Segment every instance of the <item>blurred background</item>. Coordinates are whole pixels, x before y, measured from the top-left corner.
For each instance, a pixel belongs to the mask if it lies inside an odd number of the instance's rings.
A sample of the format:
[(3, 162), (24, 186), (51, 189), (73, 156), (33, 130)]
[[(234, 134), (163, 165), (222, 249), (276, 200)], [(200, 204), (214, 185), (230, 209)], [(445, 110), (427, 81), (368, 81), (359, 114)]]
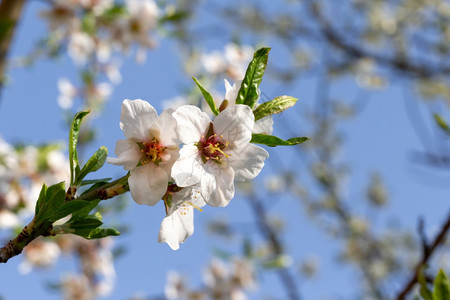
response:
[[(257, 179), (239, 185), (235, 197), (226, 208), (204, 207), (203, 212), (195, 211), (195, 233), (176, 252), (157, 241), (160, 224), (165, 215), (163, 202), (153, 207), (136, 204), (128, 194), (103, 202), (100, 207), (105, 225), (118, 227), (121, 236), (89, 241), (70, 235), (36, 239), (24, 252), (0, 267), (0, 299), (412, 299), (418, 292), (416, 269), (426, 263), (425, 277), (432, 280), (440, 268), (450, 271), (449, 248), (446, 236), (450, 226), (448, 199), (450, 176), (449, 136), (450, 66), (450, 2), (443, 0), (315, 0), (253, 1), (53, 0), (1, 0), (0, 5), (0, 71), (2, 78), (0, 92), (0, 237), (3, 245), (31, 220), (40, 187), (69, 179), (67, 144), (69, 125), (74, 114), (84, 108), (93, 110), (82, 128), (79, 157), (84, 161), (103, 144), (112, 157), (116, 141), (124, 136), (119, 127), (121, 102), (125, 99), (144, 99), (160, 111), (183, 104), (206, 105), (191, 76), (196, 76), (220, 104), (225, 94), (224, 78), (231, 82), (242, 79), (256, 49), (271, 46), (268, 66), (261, 86), (260, 103), (284, 94), (300, 99), (294, 107), (274, 117), (274, 134), (284, 139), (301, 135), (312, 139), (295, 147), (266, 148), (271, 156)], [(125, 169), (107, 164), (95, 174), (96, 178), (125, 176)]]

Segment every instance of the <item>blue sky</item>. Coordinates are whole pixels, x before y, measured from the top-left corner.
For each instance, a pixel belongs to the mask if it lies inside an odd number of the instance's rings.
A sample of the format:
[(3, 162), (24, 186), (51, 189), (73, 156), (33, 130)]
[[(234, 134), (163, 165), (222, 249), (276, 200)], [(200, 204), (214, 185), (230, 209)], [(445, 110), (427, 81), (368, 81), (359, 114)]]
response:
[[(382, 229), (387, 221), (395, 221), (412, 230), (416, 228), (418, 215), (424, 216), (430, 233), (446, 216), (448, 185), (438, 184), (448, 179), (448, 173), (439, 173), (411, 162), (409, 154), (414, 150), (422, 150), (421, 141), (412, 129), (405, 108), (405, 101), (415, 101), (401, 84), (373, 94), (369, 92), (366, 106), (358, 116), (339, 125), (346, 143), (340, 157), (350, 163), (352, 172), (346, 191), (352, 210), (365, 210), (361, 200), (368, 182), (367, 172), (380, 171), (385, 177), (392, 201), (384, 215), (377, 222), (377, 228)], [(163, 294), (167, 271), (176, 270), (188, 275), (191, 286), (200, 286), (203, 271), (212, 256), (212, 251), (223, 245), (223, 241), (211, 237), (206, 230), (207, 221), (219, 218), (226, 218), (235, 224), (247, 224), (251, 229), (253, 216), (245, 199), (238, 194), (228, 207), (221, 209), (207, 208), (195, 218), (196, 232), (178, 251), (173, 251), (165, 244), (157, 243), (159, 226), (164, 214), (162, 203), (156, 207), (138, 206), (129, 198), (129, 207), (118, 221), (130, 227), (131, 231), (115, 239), (116, 246), (127, 246), (127, 253), (116, 262), (118, 281), (111, 299), (124, 299), (138, 293), (151, 296)], [(0, 136), (9, 142), (42, 143), (56, 140), (65, 142), (68, 135), (56, 100), (58, 95), (57, 80), (61, 77), (76, 79), (77, 73), (69, 57), (64, 56), (56, 61), (40, 61), (30, 68), (11, 71), (11, 85), (4, 89), (0, 105)], [(119, 125), (120, 105), (123, 99), (141, 98), (147, 100), (161, 112), (161, 101), (180, 95), (180, 87), (192, 84), (189, 75), (183, 73), (176, 43), (169, 40), (161, 40), (158, 48), (149, 52), (147, 64), (137, 65), (132, 58), (125, 59), (122, 69), (123, 82), (116, 86), (103, 114), (93, 123), (99, 130), (98, 140), (92, 145), (91, 151), (104, 144), (113, 153), (116, 140), (123, 138)], [(270, 213), (285, 218), (286, 234), (282, 237), (295, 262), (313, 254), (320, 258), (320, 273), (316, 279), (299, 284), (301, 294), (307, 299), (323, 299), (327, 296), (336, 296), (332, 299), (351, 299), (355, 294), (353, 283), (359, 277), (356, 272), (337, 263), (336, 254), (339, 245), (312, 225), (299, 201), (288, 195), (281, 195), (270, 208)], [(16, 269), (22, 258), (18, 256), (0, 267), (0, 295), (7, 299), (59, 299), (58, 293), (50, 293), (44, 285), (77, 266), (73, 258), (62, 256), (55, 269), (36, 271), (22, 277)], [(308, 125), (304, 115), (306, 109), (314, 107), (316, 79), (304, 79), (280, 92), (280, 85), (265, 79), (261, 87), (268, 96), (288, 94), (301, 99), (292, 110), (275, 117), (275, 134), (289, 139), (285, 126), (296, 126), (289, 129), (306, 136)], [(45, 24), (36, 16), (43, 5), (34, 1), (28, 4), (12, 50), (12, 56), (26, 54), (37, 39), (46, 34)], [(271, 148), (269, 162), (257, 181), (260, 185), (263, 178), (281, 167), (270, 165), (272, 160), (280, 162), (284, 168), (296, 163), (305, 164), (290, 148)], [(283, 298), (283, 290), (273, 272), (264, 272), (259, 292), (250, 293), (250, 299), (258, 299), (266, 293)], [(331, 89), (332, 98), (353, 99), (357, 89), (355, 81), (345, 78)], [(99, 173), (99, 177), (118, 177), (126, 174), (120, 167), (107, 166)], [(285, 48), (273, 42), (270, 62), (283, 61)], [(419, 103), (419, 113), (423, 115), (427, 127), (432, 128), (429, 112)], [(231, 240), (226, 246), (236, 253), (240, 244), (238, 240)], [(225, 45), (228, 41), (214, 41), (215, 46)], [(253, 231), (251, 239), (260, 240), (257, 232)], [(296, 272), (295, 263), (292, 272)]]

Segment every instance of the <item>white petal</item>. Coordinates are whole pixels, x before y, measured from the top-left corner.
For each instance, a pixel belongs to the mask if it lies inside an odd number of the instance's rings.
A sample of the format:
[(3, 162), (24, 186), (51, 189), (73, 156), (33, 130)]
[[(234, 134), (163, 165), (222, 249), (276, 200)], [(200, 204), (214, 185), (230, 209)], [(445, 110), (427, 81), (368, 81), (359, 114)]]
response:
[(160, 242), (165, 242), (174, 250), (179, 249), (179, 244), (184, 242), (188, 237), (192, 235), (194, 231), (193, 214), (193, 207), (187, 204), (183, 204), (176, 212), (164, 218), (161, 224), (158, 240)]
[(122, 165), (125, 170), (131, 170), (135, 168), (139, 162), (142, 156), (141, 152), (138, 145), (134, 142), (130, 140), (126, 139), (127, 140), (118, 140), (116, 143), (115, 153), (118, 158), (108, 157), (107, 162), (111, 164), (118, 165)]
[(64, 95), (60, 95), (57, 100), (58, 104), (61, 107), (59, 108), (65, 109), (63, 110), (70, 109), (73, 105), (74, 99), (70, 97), (68, 97)]
[(218, 115), (214, 120), (214, 132), (218, 135), (223, 137), (226, 142), (232, 142), (237, 145), (243, 143), (247, 143), (250, 141), (253, 127), (254, 127), (254, 116), (252, 111), (250, 107), (246, 105), (234, 105), (227, 108)]
[[(207, 204), (217, 207), (222, 207), (227, 206), (230, 201), (233, 197), (235, 192), (234, 187), (234, 172), (231, 167), (227, 167), (223, 168), (214, 162), (210, 162), (205, 165), (205, 172), (202, 177), (202, 190), (204, 187), (211, 187), (209, 198), (205, 197)], [(212, 184), (213, 179), (210, 177), (214, 177), (214, 184)]]
[(232, 87), (226, 79), (225, 80), (225, 89), (226, 87), (225, 99), (227, 99), (230, 103), (234, 104), (235, 102), (242, 83), (242, 80), (236, 81)]
[(177, 122), (172, 115), (174, 111), (173, 109), (169, 109), (162, 112), (157, 119), (152, 125), (150, 130), (153, 136), (158, 138), (160, 143), (164, 146), (176, 146), (178, 147), (181, 142), (180, 141), (176, 130), (177, 126)]
[(166, 193), (168, 181), (168, 175), (163, 169), (156, 166), (152, 161), (147, 164), (137, 167), (130, 172), (130, 176), (128, 180), (129, 184), (130, 192), (134, 200), (139, 204), (146, 204), (152, 206), (156, 204), (164, 195)]
[(187, 198), (186, 201), (190, 202), (195, 207), (200, 208), (206, 205), (205, 199), (202, 197), (201, 192), (201, 187), (198, 185), (194, 186), (193, 186), (188, 200)]
[(192, 187), (184, 187), (179, 191), (172, 194), (172, 197), (171, 206), (166, 206), (166, 212), (167, 216), (168, 216), (175, 212), (185, 201), (190, 199), (192, 194)]
[(205, 113), (201, 111), (198, 107), (190, 105), (184, 105), (177, 108), (173, 115), (177, 122), (177, 130), (180, 140), (185, 144), (189, 144), (198, 142), (203, 134), (205, 134), (211, 122), (209, 116)]
[(271, 134), (273, 130), (273, 126), (274, 122), (273, 121), (272, 116), (267, 116), (263, 118), (256, 121), (252, 132), (258, 134)]
[(161, 157), (162, 161), (159, 163), (159, 167), (164, 169), (167, 174), (171, 174), (171, 169), (174, 163), (179, 157), (179, 152), (180, 150), (177, 145), (177, 147), (173, 146), (174, 147), (168, 148), (166, 149)]
[(180, 151), (180, 156), (174, 164), (172, 168), (171, 175), (177, 185), (181, 187), (191, 186), (200, 182), (203, 167), (203, 163), (200, 156), (199, 156), (197, 147), (194, 145), (185, 145)]
[[(213, 173), (205, 171), (207, 170), (203, 168), (202, 172), (200, 184), (200, 188), (201, 196), (205, 200), (207, 204), (210, 204), (209, 201), (210, 198), (212, 193), (216, 190), (216, 179)], [(216, 205), (211, 205), (214, 206), (218, 206)]]
[(243, 181), (255, 178), (259, 173), (264, 165), (264, 159), (268, 158), (269, 156), (268, 152), (264, 149), (258, 146), (248, 143), (245, 148), (235, 149), (230, 152), (230, 156), (228, 160), (230, 166), (234, 169), (235, 175), (235, 180), (239, 181)]
[(149, 131), (153, 123), (157, 118), (157, 113), (155, 109), (147, 102), (140, 99), (132, 100), (127, 99), (123, 101), (122, 106), (120, 128), (123, 130), (124, 134), (127, 138), (132, 139), (139, 141), (143, 141), (149, 139)]

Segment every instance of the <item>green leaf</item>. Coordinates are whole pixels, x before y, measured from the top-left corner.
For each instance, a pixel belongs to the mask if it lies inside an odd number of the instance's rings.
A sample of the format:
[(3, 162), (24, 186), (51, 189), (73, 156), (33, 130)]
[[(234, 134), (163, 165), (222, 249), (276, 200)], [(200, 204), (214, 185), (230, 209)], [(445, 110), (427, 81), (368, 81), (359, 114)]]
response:
[(44, 184), (37, 202), (35, 212), (35, 224), (49, 223), (51, 224), (60, 219), (72, 214), (71, 220), (84, 217), (98, 204), (98, 201), (91, 201), (77, 200), (65, 201), (65, 188), (64, 182), (48, 187)]
[(185, 11), (179, 10), (181, 11), (169, 11), (165, 13), (167, 14), (163, 16), (159, 19), (159, 23), (161, 24), (169, 22), (180, 22), (187, 19), (191, 16), (191, 13), (190, 12), (186, 10)]
[(71, 177), (71, 185), (74, 184), (75, 179), (76, 179), (80, 169), (79, 166), (77, 151), (77, 145), (80, 128), (82, 120), (90, 111), (89, 110), (85, 110), (76, 114), (74, 117), (69, 135), (69, 158)]
[(111, 180), (113, 179), (111, 178), (104, 178), (100, 179), (86, 180), (82, 180), (80, 184), (80, 186), (83, 186), (91, 184), (99, 183), (103, 183), (103, 184), (107, 183)]
[(65, 199), (65, 193), (64, 182), (62, 182), (57, 184), (53, 185), (48, 188), (44, 184), (41, 190), (40, 195), (38, 201), (36, 205), (35, 213), (35, 222), (48, 222), (52, 223), (60, 218), (55, 219), (55, 210), (61, 206)]
[(279, 96), (270, 101), (266, 102), (263, 103), (256, 108), (253, 112), (254, 112), (255, 120), (256, 121), (270, 115), (281, 113), (283, 111), (293, 106), (294, 106), (298, 99), (288, 96)]
[(420, 285), (420, 294), (423, 298), (425, 300), (433, 300), (433, 296), (427, 285), (427, 281), (426, 280), (423, 272), (424, 272), (425, 267), (421, 267), (420, 271), (418, 273), (418, 281)]
[(87, 12), (82, 19), (82, 23), (81, 25), (82, 31), (90, 35), (92, 35), (95, 33), (96, 27), (96, 19), (93, 13)]
[(108, 9), (105, 10), (101, 16), (101, 18), (108, 22), (112, 22), (119, 17), (124, 16), (127, 14), (127, 10), (125, 6), (120, 4), (118, 4), (116, 3)]
[(269, 258), (265, 260), (261, 263), (261, 266), (267, 269), (280, 269), (288, 267), (291, 263), (292, 261), (291, 257), (290, 257), (286, 255), (278, 255), (271, 258)]
[(113, 228), (98, 228), (104, 223), (101, 221), (102, 217), (98, 212), (93, 215), (88, 215), (78, 219), (72, 219), (65, 225), (66, 231), (73, 234), (78, 235), (87, 239), (95, 239), (102, 238), (108, 236), (114, 235), (118, 235), (121, 233), (117, 229)]
[(259, 96), (258, 91), (259, 85), (261, 82), (267, 65), (270, 48), (261, 48), (255, 52), (252, 60), (249, 64), (247, 70), (236, 99), (236, 104), (243, 104), (247, 105), (252, 109)]
[(97, 228), (92, 231), (91, 231), (89, 235), (84, 238), (89, 239), (98, 239), (103, 238), (109, 236), (116, 236), (120, 235), (120, 233), (117, 229), (113, 228)]
[(88, 173), (94, 172), (101, 168), (104, 164), (106, 160), (107, 156), (108, 153), (107, 148), (102, 146), (97, 150), (83, 167), (79, 173), (78, 172), (75, 182), (75, 186), (79, 186), (84, 178)]
[(1, 40), (5, 39), (10, 32), (13, 27), (14, 29), (14, 24), (16, 23), (12, 20), (7, 18), (0, 20), (0, 40)]
[(35, 216), (39, 215), (39, 213), (42, 209), (44, 206), (46, 199), (45, 200), (46, 196), (47, 188), (44, 182), (42, 189), (41, 189), (39, 197), (36, 203), (35, 210)]
[(450, 135), (450, 128), (446, 121), (438, 114), (434, 114), (434, 119), (438, 126), (448, 135)]
[(53, 213), (51, 214), (50, 215), (52, 219), (51, 221), (54, 222), (71, 214), (73, 214), (91, 205), (91, 201), (77, 200), (70, 200), (72, 201), (62, 203), (62, 205), (57, 208), (53, 208)]
[(287, 140), (284, 140), (278, 137), (270, 135), (260, 134), (252, 134), (252, 136), (251, 143), (262, 144), (272, 147), (279, 146), (291, 146), (295, 145), (300, 144), (310, 139), (311, 138), (305, 137), (299, 137), (291, 138)]
[(219, 114), (219, 110), (216, 108), (215, 103), (212, 96), (211, 95), (201, 84), (198, 80), (197, 78), (193, 77), (193, 79), (201, 91), (206, 101), (214, 115), (218, 115)]
[(442, 269), (441, 269), (436, 277), (434, 281), (434, 285), (433, 298), (435, 300), (446, 300), (450, 299), (450, 284), (449, 280)]

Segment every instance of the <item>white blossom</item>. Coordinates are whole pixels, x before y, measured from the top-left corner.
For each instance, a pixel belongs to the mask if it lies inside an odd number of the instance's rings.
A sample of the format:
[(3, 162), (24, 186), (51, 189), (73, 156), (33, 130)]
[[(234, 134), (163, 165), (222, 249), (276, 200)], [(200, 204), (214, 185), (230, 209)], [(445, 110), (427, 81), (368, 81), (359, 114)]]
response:
[(216, 206), (226, 206), (234, 195), (234, 180), (241, 181), (252, 179), (258, 175), (261, 170), (268, 155), (267, 151), (260, 147), (249, 143), (254, 125), (254, 116), (252, 110), (247, 105), (234, 105), (221, 112), (212, 122), (206, 113), (200, 111), (198, 107), (185, 105), (178, 108), (173, 114), (177, 122), (177, 132), (184, 145), (180, 152), (180, 157), (174, 164), (172, 170), (172, 176), (178, 186), (185, 187), (199, 184), (202, 196), (209, 205)]
[[(252, 131), (253, 133), (266, 134), (271, 134), (273, 130), (273, 121), (272, 116), (267, 116), (263, 118), (256, 121)], [(226, 90), (225, 99), (229, 101), (229, 105), (233, 105), (235, 102), (243, 80), (239, 80), (234, 83), (233, 86), (225, 79), (224, 81)], [(255, 107), (259, 105), (258, 101), (259, 99), (260, 90), (258, 88), (258, 98), (256, 102)]]
[(60, 78), (58, 81), (58, 89), (60, 93), (58, 97), (58, 105), (63, 109), (70, 109), (73, 105), (74, 98), (77, 96), (77, 88), (66, 78)]
[(115, 153), (118, 158), (108, 158), (107, 162), (117, 165), (122, 165), (124, 169), (130, 171), (130, 176), (128, 180), (131, 194), (133, 199), (139, 204), (155, 205), (166, 193), (171, 168), (174, 162), (178, 157), (179, 146), (178, 137), (176, 133), (176, 122), (172, 115), (170, 110), (166, 110), (159, 116), (154, 108), (147, 102), (140, 99), (132, 100), (123, 100), (120, 126), (124, 134), (127, 139), (119, 140), (116, 144)]
[(164, 198), (167, 216), (162, 221), (158, 239), (159, 242), (165, 242), (174, 250), (179, 249), (179, 244), (185, 242), (186, 239), (194, 233), (194, 209), (199, 209), (206, 204), (201, 195), (199, 189), (196, 187), (190, 187), (180, 188), (173, 184), (169, 186), (168, 190)]

